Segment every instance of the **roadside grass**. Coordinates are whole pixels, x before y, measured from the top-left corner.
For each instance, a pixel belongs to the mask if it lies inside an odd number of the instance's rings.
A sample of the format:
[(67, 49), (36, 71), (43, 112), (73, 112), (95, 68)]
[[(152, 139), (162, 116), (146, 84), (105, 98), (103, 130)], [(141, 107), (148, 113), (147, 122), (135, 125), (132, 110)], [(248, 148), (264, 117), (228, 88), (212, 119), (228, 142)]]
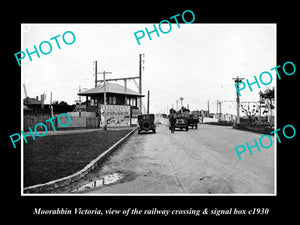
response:
[(43, 183), (70, 175), (82, 169), (91, 161), (131, 131), (130, 128), (126, 130), (121, 130), (95, 131), (89, 132), (47, 136), (41, 137), (36, 137), (36, 140), (27, 137), (28, 143), (24, 144), (24, 178), (24, 187), (30, 186)]

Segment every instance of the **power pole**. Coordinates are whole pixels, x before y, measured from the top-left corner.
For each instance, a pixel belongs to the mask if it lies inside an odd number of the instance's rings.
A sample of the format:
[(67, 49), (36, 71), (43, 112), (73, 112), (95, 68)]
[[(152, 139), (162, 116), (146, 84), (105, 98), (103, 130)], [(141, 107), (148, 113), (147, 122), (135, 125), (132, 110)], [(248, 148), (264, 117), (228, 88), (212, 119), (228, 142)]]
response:
[(26, 89), (25, 82), (23, 85), (25, 96), (26, 99), (28, 97)]
[(93, 63), (95, 63), (95, 72), (94, 70), (95, 74), (95, 87), (97, 87), (97, 60)]
[(149, 109), (150, 105), (149, 107), (150, 99), (150, 92), (148, 89), (147, 98), (147, 114), (149, 114)]
[(217, 114), (217, 118), (219, 121), (219, 112), (218, 111), (219, 101), (217, 99), (217, 111), (216, 116)]
[(183, 99), (185, 98), (181, 97), (179, 99), (181, 102), (181, 110), (180, 108), (181, 112), (181, 116), (182, 114)]
[(103, 71), (104, 72), (100, 72), (99, 74), (103, 74), (103, 79), (104, 85), (103, 83), (104, 93), (104, 129), (106, 132), (107, 128), (107, 122), (106, 117), (107, 119), (106, 100), (106, 85), (105, 74), (110, 74), (113, 72), (109, 72)]
[[(79, 103), (81, 106), (81, 95), (79, 95)], [(81, 86), (79, 84), (79, 93), (81, 93)]]
[(260, 95), (259, 106), (259, 112), (258, 123), (261, 123), (261, 114), (262, 100), (262, 95)]
[(41, 101), (42, 103), (41, 108), (44, 109), (44, 101), (46, 98), (44, 97), (46, 97), (44, 92), (41, 96)]
[[(240, 108), (240, 100), (239, 96), (238, 91), (236, 91), (237, 95), (236, 101), (237, 103), (237, 115), (236, 124), (239, 125), (240, 123), (240, 114), (239, 116)], [(234, 83), (238, 83), (240, 82), (244, 79), (246, 78), (239, 78), (238, 76), (235, 78), (231, 78), (236, 82)], [(236, 86), (239, 88), (239, 85)]]
[[(139, 94), (142, 94), (142, 54), (139, 54)], [(140, 108), (142, 114), (142, 98), (140, 98)]]
[(221, 113), (222, 115), (221, 110), (221, 104), (222, 102), (218, 100), (217, 101), (217, 117), (220, 122), (221, 118)]
[(51, 119), (53, 116), (53, 112), (52, 99), (52, 90), (50, 93), (50, 107)]
[(208, 118), (209, 116), (209, 112), (210, 114), (209, 107), (209, 99), (207, 103), (208, 105), (208, 111), (207, 109), (208, 113)]
[(219, 109), (220, 115), (219, 120), (221, 120), (221, 113), (222, 115), (221, 110), (221, 101), (219, 101)]
[[(139, 76), (131, 77), (120, 78), (106, 79), (106, 81), (116, 81), (123, 80), (124, 82), (124, 89), (126, 92), (127, 88), (127, 81), (129, 80), (133, 80), (138, 88), (139, 94), (142, 94), (142, 69), (144, 69), (144, 67), (142, 67), (142, 63), (144, 63), (144, 60), (142, 60), (142, 55), (144, 58), (144, 54), (139, 54)], [(97, 80), (97, 74), (103, 74), (101, 73), (97, 73), (97, 61), (95, 61), (95, 87), (97, 87), (97, 83), (99, 82), (103, 82), (105, 80)], [(142, 114), (142, 97), (140, 97), (140, 108)], [(139, 83), (136, 82), (136, 79), (139, 79)], [(107, 74), (111, 72), (105, 72)]]

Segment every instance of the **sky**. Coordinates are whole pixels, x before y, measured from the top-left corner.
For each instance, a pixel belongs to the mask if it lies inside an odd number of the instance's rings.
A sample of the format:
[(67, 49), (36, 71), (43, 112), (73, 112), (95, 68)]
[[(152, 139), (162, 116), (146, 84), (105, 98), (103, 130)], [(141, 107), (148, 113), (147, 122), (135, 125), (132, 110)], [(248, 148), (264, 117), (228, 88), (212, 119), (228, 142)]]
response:
[[(156, 113), (165, 112), (172, 107), (176, 108), (176, 100), (183, 96), (183, 105), (195, 110), (207, 109), (207, 101), (210, 101), (210, 112), (216, 112), (216, 100), (222, 101), (222, 112), (235, 114), (236, 90), (232, 78), (239, 76), (254, 81), (254, 76), (258, 76), (264, 71), (270, 72), (273, 76), (273, 82), (267, 86), (261, 85), (260, 90), (256, 85), (252, 85), (253, 93), (247, 88), (241, 92), (241, 101), (255, 101), (259, 99), (258, 91), (276, 86), (275, 71), (269, 70), (276, 66), (276, 24), (193, 24), (186, 24), (182, 22), (179, 29), (175, 22), (170, 32), (166, 34), (159, 32), (159, 38), (155, 32), (151, 34), (152, 40), (146, 36), (140, 40), (139, 46), (133, 34), (140, 30), (153, 30), (153, 24), (41, 24), (21, 24), (21, 51), (34, 51), (34, 44), (38, 48), (41, 42), (48, 41), (52, 44), (52, 52), (47, 55), (40, 54), (40, 58), (35, 54), (31, 55), (32, 61), (26, 56), (21, 62), (22, 89), (24, 83), (29, 97), (35, 97), (45, 93), (46, 97), (45, 103), (50, 104), (50, 92), (52, 92), (52, 100), (65, 101), (69, 104), (74, 104), (78, 98), (79, 87), (89, 89), (94, 87), (94, 61), (98, 60), (98, 72), (107, 71), (112, 73), (105, 76), (109, 78), (139, 76), (139, 54), (144, 54), (143, 62), (142, 80), (143, 94), (147, 95), (147, 91), (150, 90), (150, 112)], [(66, 45), (62, 39), (62, 35), (67, 31), (72, 31), (76, 38), (74, 44)], [(128, 82), (128, 88), (138, 91), (134, 81)], [(55, 40), (49, 39), (58, 35), (61, 49), (58, 49)], [(70, 35), (65, 35), (67, 41), (73, 40)], [(47, 44), (43, 44), (43, 50), (47, 51)], [(25, 96), (23, 89), (22, 91), (22, 100)], [(146, 106), (146, 97), (142, 100)], [(169, 27), (162, 27), (164, 31)], [(97, 79), (101, 79), (100, 74)]]

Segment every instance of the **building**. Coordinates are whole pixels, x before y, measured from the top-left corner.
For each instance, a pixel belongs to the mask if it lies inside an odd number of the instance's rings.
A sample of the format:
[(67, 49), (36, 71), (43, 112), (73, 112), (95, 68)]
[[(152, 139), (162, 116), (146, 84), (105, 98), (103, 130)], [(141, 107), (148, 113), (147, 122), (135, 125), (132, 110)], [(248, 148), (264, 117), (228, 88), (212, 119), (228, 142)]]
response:
[[(132, 118), (136, 118), (137, 114), (141, 114), (141, 107), (139, 103), (140, 98), (144, 97), (144, 95), (116, 83), (111, 83), (109, 82), (105, 84), (106, 100), (106, 116), (107, 124), (112, 126), (125, 125), (132, 125)], [(91, 112), (95, 112), (97, 117), (99, 117), (102, 124), (104, 117), (104, 86), (103, 84), (94, 88), (77, 94), (80, 96), (85, 96), (86, 98), (85, 104), (79, 105), (75, 108), (75, 111), (84, 112), (82, 111)]]
[[(44, 104), (44, 100), (39, 100), (37, 95), (37, 97), (35, 98), (26, 97), (23, 101), (23, 131), (29, 131), (29, 126), (32, 130), (35, 126), (35, 125), (51, 118), (51, 114), (50, 105), (48, 104)], [(53, 130), (51, 126), (51, 124), (46, 124), (48, 130)], [(37, 130), (43, 130), (43, 126), (39, 126), (38, 125)], [(40, 99), (43, 99), (42, 95)]]
[[(39, 100), (37, 95), (37, 97), (35, 98), (25, 97), (27, 98), (23, 99), (23, 109), (26, 110), (40, 110), (45, 108), (46, 109), (50, 108), (49, 107), (49, 104), (44, 104), (44, 101), (43, 100)], [(41, 97), (42, 99), (42, 94)]]

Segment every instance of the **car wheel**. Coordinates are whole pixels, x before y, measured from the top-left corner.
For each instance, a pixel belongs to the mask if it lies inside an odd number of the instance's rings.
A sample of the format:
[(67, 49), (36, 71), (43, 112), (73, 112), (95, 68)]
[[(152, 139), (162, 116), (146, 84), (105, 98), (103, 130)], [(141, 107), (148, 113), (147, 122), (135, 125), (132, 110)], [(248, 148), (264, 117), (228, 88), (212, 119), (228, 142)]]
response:
[(153, 133), (156, 133), (156, 129), (153, 129)]

